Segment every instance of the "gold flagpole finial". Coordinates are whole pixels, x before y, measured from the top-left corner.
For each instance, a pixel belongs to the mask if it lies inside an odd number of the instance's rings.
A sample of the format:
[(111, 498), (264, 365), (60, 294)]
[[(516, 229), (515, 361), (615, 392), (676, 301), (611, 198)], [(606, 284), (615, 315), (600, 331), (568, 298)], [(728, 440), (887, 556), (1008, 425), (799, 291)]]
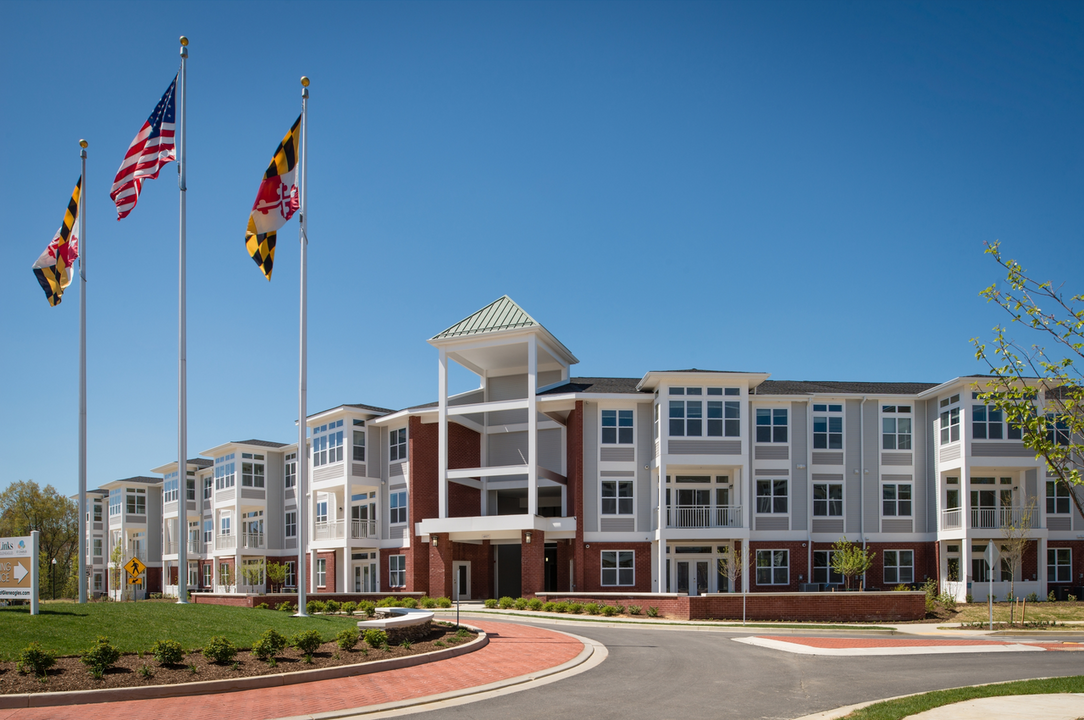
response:
[(301, 85), (304, 87), (308, 87), (310, 83), (310, 79), (306, 76), (302, 76), (300, 82), (301, 80)]
[(180, 36), (180, 44), (183, 46), (187, 47), (189, 43), (188, 37), (184, 36)]
[(79, 142), (79, 146), (85, 150), (88, 146), (88, 142), (84, 139), (80, 139)]

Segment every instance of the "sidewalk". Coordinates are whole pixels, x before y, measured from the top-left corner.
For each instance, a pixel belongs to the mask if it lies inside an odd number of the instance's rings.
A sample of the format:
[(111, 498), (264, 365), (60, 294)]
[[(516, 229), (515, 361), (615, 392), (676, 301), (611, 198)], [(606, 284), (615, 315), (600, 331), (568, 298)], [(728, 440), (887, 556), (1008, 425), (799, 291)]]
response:
[(323, 717), (335, 717), (422, 703), (529, 681), (542, 675), (570, 668), (590, 657), (590, 647), (573, 636), (548, 629), (472, 620), (470, 624), (484, 630), (489, 637), (489, 645), (475, 652), (418, 666), (365, 675), (312, 682), (304, 684), (190, 697), (179, 697), (61, 706), (0, 710), (0, 720), (43, 720), (61, 718), (100, 720), (183, 717), (187, 720), (268, 720), (272, 718), (301, 717), (332, 713)]

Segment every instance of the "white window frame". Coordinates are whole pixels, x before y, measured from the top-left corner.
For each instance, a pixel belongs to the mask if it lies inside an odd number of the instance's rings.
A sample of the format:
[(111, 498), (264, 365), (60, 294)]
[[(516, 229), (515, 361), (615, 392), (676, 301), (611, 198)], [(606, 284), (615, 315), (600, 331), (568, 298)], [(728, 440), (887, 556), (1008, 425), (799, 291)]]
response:
[(406, 587), (405, 563), (406, 554), (389, 555), (389, 587)]
[(235, 452), (230, 454), (214, 459), (214, 466), (215, 488), (216, 492), (229, 489), (234, 487), (236, 480), (236, 473)]
[(883, 405), (882, 410), (882, 450), (912, 450), (914, 425), (911, 405)]
[[(756, 564), (755, 569), (756, 585), (772, 585), (776, 586), (789, 585), (789, 549), (757, 549), (755, 554)], [(767, 570), (771, 579), (767, 582), (761, 582), (762, 570)], [(762, 559), (767, 559), (766, 563), (762, 564)], [(782, 562), (778, 562), (781, 558)]]
[(755, 408), (755, 442), (759, 444), (788, 444), (789, 415), (788, 408), (772, 407)]
[(408, 502), (407, 491), (403, 490), (389, 493), (389, 524), (403, 524), (408, 522)]
[(407, 427), (390, 430), (389, 437), (389, 462), (395, 462), (407, 460)]
[(147, 511), (146, 492), (146, 488), (125, 488), (125, 515), (146, 515)]
[[(613, 478), (600, 480), (600, 514), (604, 516), (631, 516), (635, 514), (635, 481), (631, 479), (622, 479)], [(613, 509), (608, 512), (607, 507), (608, 502), (612, 504)], [(622, 495), (622, 490), (628, 490), (628, 495)], [(612, 492), (608, 493), (608, 486), (612, 486)], [(622, 512), (622, 506), (627, 506), (626, 510)]]
[(297, 586), (296, 567), (296, 560), (288, 560), (284, 563), (286, 566), (286, 574), (283, 585), (285, 587), (289, 587), (293, 588)]
[(214, 522), (212, 518), (205, 518), (203, 524), (203, 540), (205, 544), (209, 544), (213, 542), (214, 537)]
[[(813, 517), (844, 517), (844, 494), (842, 481), (814, 481), (813, 486)], [(818, 491), (821, 487), (825, 488), (824, 497), (818, 498)], [(818, 512), (818, 505), (823, 506), (824, 512)], [(838, 498), (831, 497), (834, 494), (838, 494)], [(832, 511), (838, 509), (837, 513)]]
[(291, 511), (286, 511), (284, 521), (284, 530), (286, 538), (297, 538), (297, 510), (293, 510)]
[(883, 580), (885, 585), (914, 584), (914, 551), (906, 549), (889, 549), (883, 551)]
[(297, 452), (287, 454), (284, 460), (284, 488), (294, 488), (297, 482)]
[(265, 488), (265, 477), (264, 454), (242, 453), (242, 486), (246, 487)]
[(353, 419), (353, 423), (351, 439), (352, 439), (352, 452), (351, 457), (354, 462), (365, 462), (366, 435), (365, 422), (364, 420)]
[(175, 472), (164, 475), (163, 482), (163, 496), (162, 494), (163, 503), (174, 502), (178, 500), (179, 494), (179, 474)]
[(98, 558), (102, 557), (103, 543), (103, 538), (93, 538), (92, 543), (92, 553), (93, 557)]
[[(883, 482), (881, 488), (881, 515), (885, 518), (913, 518), (914, 506), (914, 493), (913, 482)], [(900, 493), (900, 488), (907, 488), (907, 498), (901, 498)], [(906, 513), (900, 511), (902, 503), (906, 503)], [(889, 488), (892, 488), (892, 498), (887, 497)], [(892, 512), (888, 512), (888, 503), (892, 503)]]
[(601, 585), (605, 587), (618, 586), (635, 586), (635, 552), (631, 550), (604, 550), (600, 552)]
[(213, 587), (213, 572), (214, 568), (212, 564), (208, 563), (202, 566), (203, 582), (203, 587), (209, 588)]
[[(668, 391), (669, 401), (669, 437), (702, 437), (704, 430), (704, 419), (703, 388), (697, 387), (670, 387)], [(694, 400), (672, 399), (675, 397), (694, 397)]]
[[(1071, 548), (1056, 547), (1048, 547), (1047, 570), (1047, 581), (1051, 583), (1069, 583), (1073, 582), (1072, 562), (1072, 552)], [(1061, 575), (1066, 579), (1060, 579), (1059, 575)], [(1053, 558), (1054, 562), (1050, 562)]]
[(844, 404), (840, 403), (813, 403), (813, 450), (844, 450)]
[(1066, 488), (1059, 482), (1047, 479), (1046, 482), (1046, 515), (1062, 515), (1071, 514), (1072, 510), (1072, 501), (1071, 496)]
[[(833, 555), (837, 552), (828, 548), (823, 550), (814, 550), (812, 559), (813, 565), (811, 573), (811, 581), (814, 583), (821, 583), (831, 585), (839, 585), (843, 584), (845, 579), (843, 575), (832, 568)], [(818, 579), (818, 573), (823, 572), (824, 579)], [(826, 564), (818, 563), (822, 558)]]
[(960, 401), (960, 395), (956, 394), (948, 398), (941, 399), (939, 403), (939, 427), (940, 445), (946, 445), (960, 440), (960, 409), (958, 405)]
[[(789, 479), (782, 478), (768, 479), (758, 478), (755, 485), (756, 514), (789, 515)], [(767, 499), (768, 509), (762, 509), (762, 498)], [(766, 483), (769, 493), (761, 493)], [(782, 486), (783, 492), (779, 494), (780, 482)]]
[(122, 488), (112, 488), (109, 492), (109, 496), (108, 500), (109, 504), (109, 517), (119, 516), (122, 514), (124, 506), (124, 492)]
[(635, 441), (635, 411), (631, 409), (601, 409), (600, 414), (600, 431), (601, 445), (633, 445)]
[(319, 426), (312, 430), (312, 463), (314, 468), (343, 461), (343, 443), (344, 437), (343, 420), (339, 419)]

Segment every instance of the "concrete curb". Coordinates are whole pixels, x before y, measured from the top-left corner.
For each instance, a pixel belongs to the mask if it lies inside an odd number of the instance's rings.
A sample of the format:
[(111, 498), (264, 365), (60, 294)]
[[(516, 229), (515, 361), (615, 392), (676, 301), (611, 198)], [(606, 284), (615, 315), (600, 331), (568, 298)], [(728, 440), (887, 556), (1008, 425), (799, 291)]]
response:
[(30, 693), (11, 695), (0, 695), (0, 709), (11, 709), (73, 705), (200, 695), (292, 685), (343, 677), (363, 675), (426, 664), (456, 657), (482, 649), (489, 643), (488, 635), (477, 627), (463, 624), (479, 633), (478, 637), (469, 643), (425, 654), (326, 668), (243, 678), (150, 686), (50, 693)]

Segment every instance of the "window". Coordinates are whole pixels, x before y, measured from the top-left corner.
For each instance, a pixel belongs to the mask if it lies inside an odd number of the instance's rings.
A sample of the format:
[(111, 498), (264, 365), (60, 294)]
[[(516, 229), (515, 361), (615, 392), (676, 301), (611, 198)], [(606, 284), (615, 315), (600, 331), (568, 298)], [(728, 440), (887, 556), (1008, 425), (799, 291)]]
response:
[(234, 461), (235, 457), (234, 452), (214, 460), (214, 467), (215, 487), (216, 491), (224, 490), (234, 487), (236, 470)]
[(390, 501), (390, 505), (389, 522), (394, 524), (407, 522), (407, 495), (406, 491), (392, 492), (389, 497)]
[(165, 503), (178, 501), (179, 475), (176, 471), (165, 475), (163, 483), (163, 502)]
[(789, 585), (789, 550), (757, 550), (756, 555), (756, 581), (758, 585)]
[(405, 587), (405, 555), (391, 555), (389, 558), (389, 585), (392, 587)]
[(142, 488), (126, 488), (126, 514), (142, 515), (146, 514), (146, 489)]
[(1003, 422), (1003, 412), (994, 406), (978, 405), (972, 405), (972, 439), (980, 439), (999, 440), (1003, 439), (1018, 440), (1022, 438), (1021, 429), (1017, 426)]
[(703, 434), (703, 403), (700, 397), (703, 393), (703, 388), (670, 387), (669, 396), (695, 396), (695, 400), (669, 400), (670, 410), (669, 415), (670, 419), (669, 432), (670, 436), (683, 436), (698, 437)]
[(343, 460), (343, 421), (339, 420), (316, 427), (312, 431), (313, 436), (312, 445), (313, 468)]
[(601, 482), (601, 511), (603, 515), (631, 515), (634, 511), (634, 481), (625, 481), (607, 480)]
[(813, 449), (843, 449), (843, 427), (842, 404), (814, 404), (813, 429)]
[(213, 483), (213, 476), (206, 476), (203, 480), (203, 499), (210, 499), (212, 495)]
[(812, 583), (837, 584), (842, 584), (844, 580), (843, 575), (832, 568), (832, 561), (836, 551), (826, 550), (813, 552), (813, 568)]
[(602, 586), (629, 586), (635, 584), (634, 551), (601, 551), (602, 572), (601, 581)]
[(327, 523), (328, 519), (328, 502), (326, 494), (320, 494), (318, 498), (315, 511), (315, 522), (319, 524)]
[(940, 413), (940, 444), (944, 445), (949, 443), (958, 441), (960, 438), (960, 423), (959, 408), (952, 408)]
[(101, 592), (103, 589), (103, 577), (101, 573), (94, 573), (94, 592)]
[(1068, 514), (1072, 511), (1070, 504), (1071, 500), (1068, 489), (1058, 482), (1048, 480), (1046, 483), (1046, 512), (1048, 515), (1057, 514)]
[(296, 486), (297, 480), (297, 453), (290, 453), (286, 455), (284, 473), (284, 484), (285, 488), (291, 488)]
[(203, 572), (203, 587), (212, 587), (213, 581), (213, 566), (210, 564), (204, 564), (202, 568)]
[(316, 581), (317, 587), (326, 587), (326, 558), (318, 558), (316, 562)]
[(602, 410), (601, 414), (602, 428), (602, 444), (632, 444), (634, 440), (633, 410)]
[(1071, 552), (1070, 548), (1048, 548), (1048, 558), (1047, 562), (1048, 582), (1067, 583), (1072, 581)]
[(285, 514), (285, 537), (290, 538), (295, 538), (297, 535), (297, 511), (287, 511)]
[(959, 582), (960, 572), (959, 574), (960, 562), (960, 545), (950, 544), (946, 546), (947, 562), (947, 580), (950, 582)]
[(199, 579), (199, 567), (198, 563), (188, 563), (189, 570), (188, 583), (188, 588), (193, 588), (198, 587)]
[(225, 536), (229, 536), (231, 533), (231, 515), (223, 515), (220, 519), (220, 535)]
[(99, 502), (94, 502), (93, 507), (93, 522), (103, 522), (103, 515), (102, 504)]
[(209, 518), (204, 520), (203, 538), (204, 542), (210, 544), (213, 540), (213, 520)]
[(757, 512), (762, 514), (773, 513), (779, 513), (784, 514), (788, 512), (788, 480), (757, 480)]
[(93, 556), (96, 558), (100, 558), (102, 555), (102, 547), (103, 543), (102, 539), (98, 538), (93, 538)]
[(740, 403), (736, 401), (714, 401), (708, 400), (708, 436), (716, 437), (720, 436), (729, 437), (740, 437)]
[(1053, 413), (1046, 414), (1047, 424), (1047, 441), (1057, 446), (1065, 446), (1069, 445), (1070, 435), (1068, 424)]
[[(352, 432), (352, 461), (365, 462), (365, 447), (366, 433), (364, 429), (354, 429)], [(355, 424), (359, 422), (364, 423), (363, 421), (354, 420)]]
[(296, 574), (296, 561), (285, 561), (286, 569), (286, 576), (284, 582), (285, 587), (297, 587)]
[(813, 515), (819, 517), (843, 517), (843, 483), (813, 483)]
[(391, 431), (389, 437), (389, 461), (405, 460), (407, 457), (407, 447), (406, 428), (401, 428), (396, 430)]
[(196, 481), (194, 477), (188, 477), (186, 484), (186, 496), (187, 500), (194, 501), (196, 498)]
[(904, 584), (909, 584), (914, 581), (913, 566), (913, 550), (885, 550), (883, 571), (884, 583), (889, 585)]
[(912, 485), (908, 483), (887, 483), (882, 486), (882, 496), (883, 504), (882, 515), (886, 517), (910, 517), (912, 513)]
[(121, 515), (122, 509), (122, 500), (123, 490), (120, 488), (114, 488), (109, 491), (109, 513), (110, 517)]
[(882, 450), (912, 450), (912, 429), (911, 406), (882, 406)]
[(232, 573), (230, 564), (225, 562), (220, 562), (218, 570), (218, 580), (220, 585), (228, 586), (232, 584)]
[(787, 443), (787, 409), (783, 408), (769, 409), (756, 409), (756, 442), (761, 443), (773, 442), (778, 443)]
[(254, 462), (264, 460), (264, 455), (260, 454), (242, 453), (242, 460), (249, 460), (249, 462), (242, 462), (242, 487), (249, 487), (264, 488), (264, 466), (263, 462)]

